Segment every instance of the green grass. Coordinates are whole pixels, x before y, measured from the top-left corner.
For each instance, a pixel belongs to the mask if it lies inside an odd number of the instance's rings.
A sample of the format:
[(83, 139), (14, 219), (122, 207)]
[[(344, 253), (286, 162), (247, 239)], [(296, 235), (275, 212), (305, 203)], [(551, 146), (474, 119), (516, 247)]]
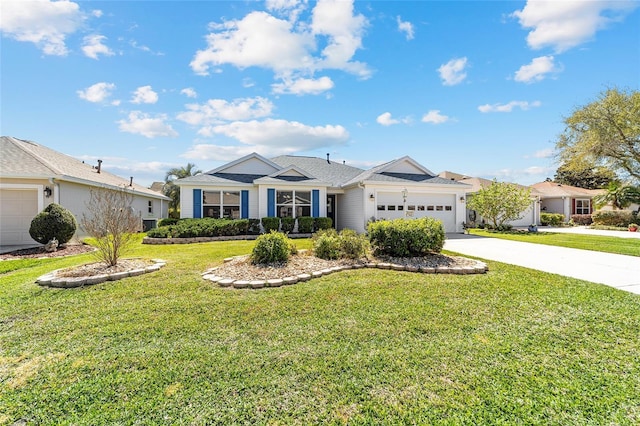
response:
[[(489, 274), (470, 276), (417, 274), (369, 269), (346, 271), (294, 286), (259, 290), (225, 290), (201, 279), (200, 273), (229, 256), (248, 253), (254, 242), (233, 242), (162, 246), (138, 246), (131, 255), (167, 259), (168, 265), (156, 273), (79, 289), (64, 290), (41, 288), (33, 280), (47, 271), (90, 261), (90, 255), (53, 260), (0, 275), (0, 424), (10, 424), (22, 418), (34, 424), (319, 424), (639, 424), (640, 415), (640, 297), (600, 285), (492, 262)], [(309, 247), (309, 240), (297, 241), (298, 248)]]
[(596, 251), (634, 256), (640, 256), (640, 240), (631, 238), (610, 237), (606, 236), (574, 234), (546, 232), (494, 232), (477, 229), (469, 229), (470, 233), (474, 235), (541, 244)]

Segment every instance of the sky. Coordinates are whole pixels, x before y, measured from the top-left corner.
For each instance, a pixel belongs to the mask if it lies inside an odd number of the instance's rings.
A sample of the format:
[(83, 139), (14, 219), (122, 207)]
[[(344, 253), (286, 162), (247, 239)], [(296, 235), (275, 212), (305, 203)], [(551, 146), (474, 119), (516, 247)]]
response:
[(104, 169), (147, 186), (164, 178), (167, 170), (193, 163), (203, 172), (256, 151), (267, 158), (285, 154), (322, 157), (364, 169), (408, 155), (436, 174), (447, 170), (471, 176), (528, 184), (553, 177), (558, 166), (554, 149), (557, 138), (564, 128), (563, 119), (610, 87), (638, 90), (640, 83), (640, 1), (370, 1), (322, 0), (317, 2), (293, 0), (244, 1), (0, 1), (0, 134), (33, 141), (92, 164), (102, 159)]

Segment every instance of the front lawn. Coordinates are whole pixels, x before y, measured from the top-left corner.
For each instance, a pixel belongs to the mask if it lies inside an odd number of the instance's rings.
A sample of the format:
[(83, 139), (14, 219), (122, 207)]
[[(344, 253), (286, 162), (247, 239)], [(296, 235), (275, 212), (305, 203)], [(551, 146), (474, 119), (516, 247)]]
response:
[[(62, 290), (37, 287), (33, 280), (50, 270), (90, 261), (89, 255), (30, 264), (0, 275), (0, 424), (11, 424), (21, 419), (34, 424), (348, 424), (636, 424), (640, 423), (640, 297), (608, 287), (489, 261), (490, 273), (482, 275), (430, 275), (372, 269), (345, 271), (293, 286), (259, 290), (224, 290), (201, 279), (200, 273), (229, 256), (248, 253), (254, 242), (235, 241), (187, 245), (137, 246), (134, 255), (168, 260), (168, 264), (159, 272), (85, 288)], [(295, 241), (299, 248), (309, 247), (309, 241)]]
[(596, 251), (634, 256), (640, 256), (640, 240), (631, 238), (625, 238), (591, 235), (545, 232), (496, 232), (478, 229), (469, 229), (470, 233), (474, 235), (541, 244)]

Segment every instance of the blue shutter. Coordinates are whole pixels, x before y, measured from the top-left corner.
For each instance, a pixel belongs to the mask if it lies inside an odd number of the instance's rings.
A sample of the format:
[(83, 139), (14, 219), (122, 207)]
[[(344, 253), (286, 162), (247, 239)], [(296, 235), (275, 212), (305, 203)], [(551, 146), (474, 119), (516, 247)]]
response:
[(201, 218), (202, 216), (202, 190), (200, 189), (194, 189), (193, 192), (193, 218)]
[(315, 217), (319, 217), (320, 208), (319, 197), (319, 190), (312, 190), (312, 216)]
[(249, 218), (249, 191), (247, 190), (242, 190), (241, 193), (241, 218), (245, 219)]
[(271, 188), (267, 189), (267, 216), (270, 217), (276, 217), (275, 212), (276, 208), (275, 201), (275, 190), (276, 189)]

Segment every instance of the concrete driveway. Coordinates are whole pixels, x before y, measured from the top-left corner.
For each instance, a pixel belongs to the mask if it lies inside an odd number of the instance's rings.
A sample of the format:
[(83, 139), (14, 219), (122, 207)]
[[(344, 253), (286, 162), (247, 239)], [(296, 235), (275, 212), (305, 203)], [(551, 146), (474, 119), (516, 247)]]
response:
[(640, 294), (640, 257), (613, 254), (584, 250), (505, 240), (471, 235), (457, 234), (447, 234), (444, 249), (458, 253), (520, 266), (607, 285), (625, 291)]

